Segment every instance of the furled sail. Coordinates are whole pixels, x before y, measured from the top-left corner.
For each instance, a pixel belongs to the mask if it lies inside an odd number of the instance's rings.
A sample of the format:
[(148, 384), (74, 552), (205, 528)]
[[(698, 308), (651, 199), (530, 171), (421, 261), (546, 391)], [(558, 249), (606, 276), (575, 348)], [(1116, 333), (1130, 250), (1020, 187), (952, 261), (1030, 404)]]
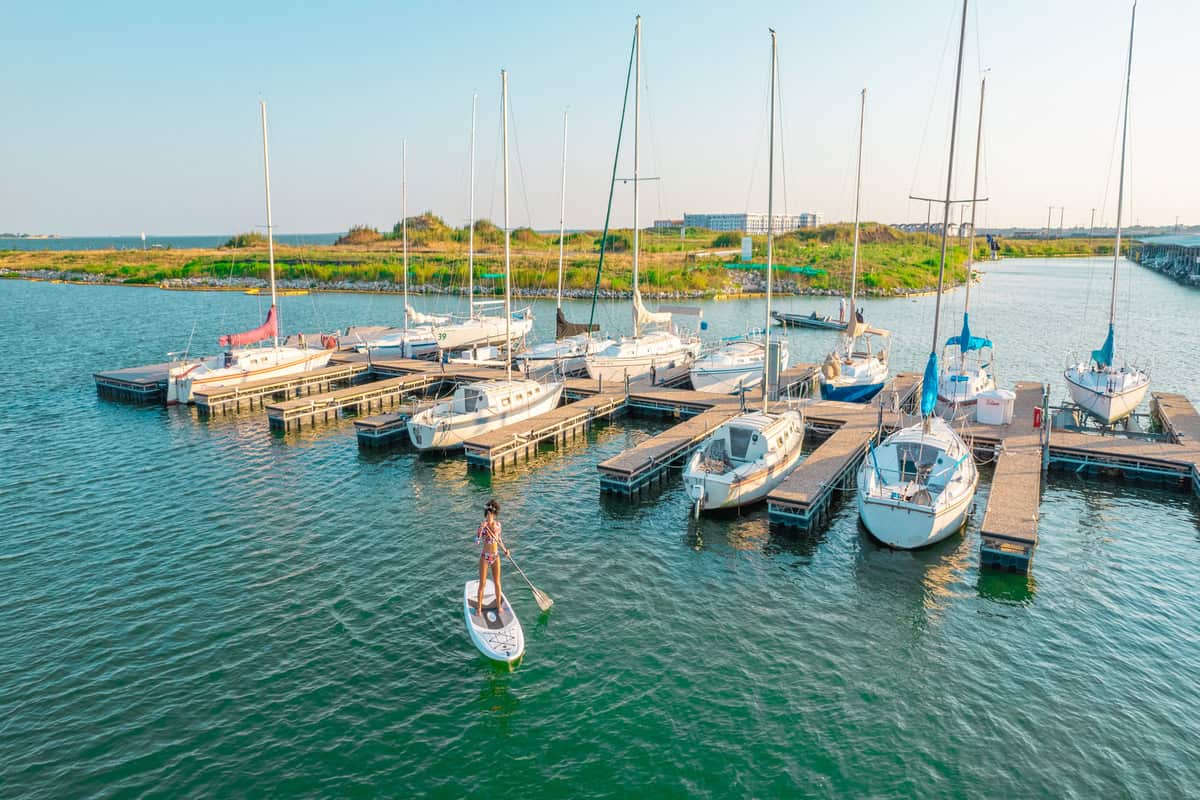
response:
[(992, 348), (992, 343), (988, 338), (972, 336), (970, 332), (968, 314), (964, 313), (962, 330), (958, 336), (951, 337), (946, 341), (946, 345), (950, 346), (954, 345), (958, 346), (963, 353), (984, 348)]
[(668, 312), (651, 312), (644, 305), (639, 291), (635, 286), (633, 297), (634, 318), (635, 324), (639, 326), (652, 324), (667, 325), (671, 323), (671, 314)]
[(562, 339), (567, 337), (590, 332), (598, 331), (600, 326), (595, 323), (572, 323), (567, 320), (561, 308), (558, 308), (556, 315), (556, 339)]
[(220, 336), (218, 341), (219, 345), (232, 347), (252, 344), (278, 335), (278, 330), (275, 305), (273, 303), (270, 308), (265, 322), (257, 328), (244, 332)]
[(447, 324), (450, 320), (449, 315), (436, 315), (419, 312), (410, 305), (406, 304), (406, 314), (410, 322), (414, 324)]
[(1105, 342), (1100, 349), (1092, 351), (1092, 358), (1100, 368), (1105, 368), (1112, 365), (1114, 348), (1114, 329), (1111, 322)]
[(928, 417), (934, 412), (937, 400), (938, 377), (939, 373), (937, 355), (931, 352), (924, 374), (921, 399), (921, 410), (923, 416)]

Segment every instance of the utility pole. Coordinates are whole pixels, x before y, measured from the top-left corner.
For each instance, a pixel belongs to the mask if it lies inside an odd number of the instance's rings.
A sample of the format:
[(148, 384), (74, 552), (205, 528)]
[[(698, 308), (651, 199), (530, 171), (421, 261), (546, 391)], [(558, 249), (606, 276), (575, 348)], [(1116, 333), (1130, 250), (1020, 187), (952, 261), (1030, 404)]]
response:
[(1063, 222), (1065, 214), (1065, 207), (1059, 207), (1060, 213), (1060, 234), (1059, 238), (1063, 238), (1063, 231), (1064, 227)]
[(1091, 208), (1091, 215), (1089, 225), (1089, 239), (1092, 239), (1094, 236), (1094, 220), (1096, 208)]
[(1053, 207), (1052, 205), (1048, 207), (1048, 211), (1047, 220), (1044, 239), (1048, 240), (1050, 235), (1051, 217)]

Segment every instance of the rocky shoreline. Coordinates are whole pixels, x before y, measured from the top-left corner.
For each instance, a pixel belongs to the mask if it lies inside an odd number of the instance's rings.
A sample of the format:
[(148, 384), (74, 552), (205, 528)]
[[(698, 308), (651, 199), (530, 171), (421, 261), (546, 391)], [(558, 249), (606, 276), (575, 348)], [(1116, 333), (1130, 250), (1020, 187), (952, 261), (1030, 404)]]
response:
[[(266, 280), (255, 278), (218, 279), (206, 276), (170, 279), (157, 284), (131, 283), (94, 273), (50, 270), (22, 270), (0, 269), (0, 278), (49, 281), (56, 280), (75, 284), (156, 287), (166, 289), (188, 291), (241, 291), (269, 286)], [(659, 300), (733, 299), (759, 296), (765, 292), (765, 277), (754, 273), (741, 273), (719, 290), (700, 290), (668, 291), (643, 289), (643, 298)], [(389, 281), (326, 281), (290, 279), (281, 279), (276, 283), (280, 289), (354, 293), (393, 294), (403, 293), (403, 285)], [(806, 287), (785, 279), (775, 281), (774, 293), (783, 296), (843, 296), (844, 290)], [(917, 288), (897, 288), (883, 292), (860, 286), (859, 295), (865, 297), (907, 297), (928, 294), (936, 290), (935, 286)], [(409, 293), (420, 295), (466, 295), (465, 287), (426, 284), (410, 285)], [(556, 292), (552, 287), (516, 289), (513, 296), (528, 299), (553, 298)], [(596, 294), (599, 298), (607, 300), (631, 299), (632, 291), (601, 288)], [(564, 298), (590, 300), (593, 293), (591, 289), (564, 289)]]

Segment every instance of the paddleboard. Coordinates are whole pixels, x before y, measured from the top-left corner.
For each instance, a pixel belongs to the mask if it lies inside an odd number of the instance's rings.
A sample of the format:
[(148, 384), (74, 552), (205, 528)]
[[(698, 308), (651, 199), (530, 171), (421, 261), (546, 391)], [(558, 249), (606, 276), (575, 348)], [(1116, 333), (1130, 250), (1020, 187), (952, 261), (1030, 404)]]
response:
[(479, 583), (476, 579), (466, 582), (464, 590), (464, 615), (471, 640), (484, 655), (493, 660), (510, 663), (520, 658), (524, 651), (524, 637), (522, 628), (506, 597), (502, 596), (500, 604), (496, 603), (495, 586), (489, 578), (485, 586), (483, 608), (480, 612), (476, 607)]

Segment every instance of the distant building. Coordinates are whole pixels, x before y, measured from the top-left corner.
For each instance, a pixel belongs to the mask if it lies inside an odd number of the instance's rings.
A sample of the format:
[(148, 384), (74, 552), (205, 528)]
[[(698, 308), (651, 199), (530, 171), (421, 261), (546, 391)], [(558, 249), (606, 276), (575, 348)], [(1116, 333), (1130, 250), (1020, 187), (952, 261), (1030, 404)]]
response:
[[(686, 227), (707, 229), (717, 231), (739, 231), (750, 234), (762, 234), (767, 232), (767, 214), (763, 213), (689, 214), (685, 213), (683, 223)], [(806, 212), (799, 214), (774, 214), (771, 223), (772, 229), (776, 234), (824, 224), (824, 214), (819, 212)]]
[(684, 225), (684, 220), (680, 219), (660, 219), (653, 222), (653, 228), (658, 229), (678, 229)]

